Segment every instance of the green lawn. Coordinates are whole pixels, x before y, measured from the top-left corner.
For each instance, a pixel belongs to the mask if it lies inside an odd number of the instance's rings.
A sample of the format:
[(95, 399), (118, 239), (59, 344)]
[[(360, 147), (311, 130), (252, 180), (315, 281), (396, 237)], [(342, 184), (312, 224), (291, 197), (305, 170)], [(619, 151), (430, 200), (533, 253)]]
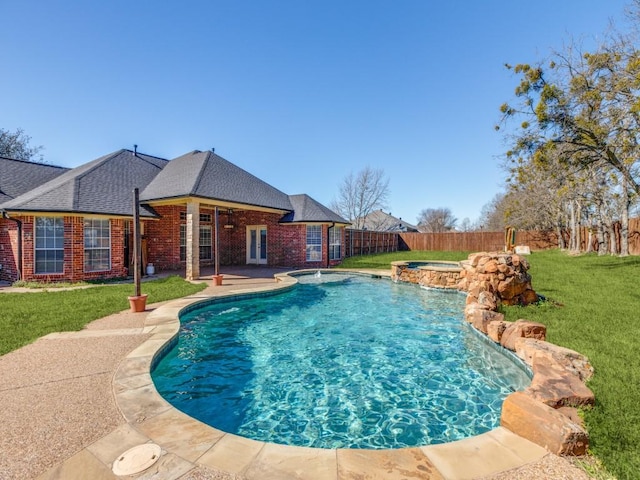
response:
[[(88, 323), (94, 320), (129, 308), (128, 296), (134, 294), (133, 284), (121, 284), (62, 291), (50, 290), (32, 293), (0, 293), (0, 356), (32, 342), (38, 338), (52, 332), (80, 330)], [(142, 283), (142, 293), (149, 294), (148, 303), (153, 303), (181, 297), (195, 293), (204, 289), (207, 285), (190, 283), (177, 276)]]
[[(521, 307), (509, 307), (505, 309), (506, 319), (512, 321), (523, 318), (544, 323), (548, 328), (548, 341), (576, 350), (588, 356), (595, 369), (595, 375), (588, 385), (596, 395), (596, 407), (585, 412), (585, 420), (590, 434), (592, 453), (602, 461), (607, 470), (621, 480), (640, 478), (640, 285), (638, 278), (640, 271), (640, 257), (623, 258), (589, 255), (573, 257), (557, 250), (536, 252), (529, 256), (533, 288), (550, 300), (537, 306)], [(393, 260), (457, 260), (467, 258), (467, 252), (420, 252), (412, 251), (347, 259), (342, 266), (358, 268), (384, 268)]]

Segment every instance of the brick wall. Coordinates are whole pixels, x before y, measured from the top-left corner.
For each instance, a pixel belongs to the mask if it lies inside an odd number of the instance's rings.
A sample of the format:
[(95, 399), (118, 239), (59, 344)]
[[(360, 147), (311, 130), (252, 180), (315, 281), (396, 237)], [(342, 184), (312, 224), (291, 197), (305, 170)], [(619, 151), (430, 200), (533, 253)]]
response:
[[(30, 216), (21, 218), (23, 225), (23, 240), (22, 253), (23, 257), (22, 262), (23, 269), (22, 270), (22, 279), (29, 281), (34, 280), (35, 261), (34, 246), (34, 217)], [(65, 259), (67, 255), (67, 244), (68, 240), (65, 238)], [(57, 278), (62, 281), (62, 275), (58, 275)], [(65, 236), (67, 232), (65, 226)]]
[[(220, 214), (220, 235), (221, 265), (246, 265), (247, 245), (247, 226), (252, 225), (258, 226), (263, 225), (267, 227), (267, 257), (268, 265), (301, 268), (319, 268), (327, 266), (326, 260), (328, 256), (328, 225), (322, 225), (323, 253), (323, 262), (306, 262), (306, 225), (290, 224), (282, 224), (278, 223), (282, 216), (278, 214), (240, 210), (234, 210), (230, 216), (226, 211)], [(332, 261), (330, 265), (337, 265), (341, 261)], [(233, 228), (225, 228), (225, 225), (233, 225)], [(343, 247), (344, 245), (344, 231), (343, 233)]]
[(18, 230), (15, 222), (0, 218), (0, 266), (0, 280), (9, 281), (13, 281), (18, 278), (18, 260), (17, 256), (18, 246), (17, 240), (18, 236)]
[[(267, 226), (267, 265), (303, 268), (315, 268), (326, 267), (328, 225), (323, 225), (323, 262), (306, 263), (306, 225), (279, 224), (281, 214), (234, 209), (232, 213), (222, 208), (219, 212), (219, 229), (220, 265), (224, 266), (243, 265), (247, 264), (247, 226)], [(160, 220), (145, 221), (145, 235), (148, 247), (147, 260), (155, 265), (157, 271), (166, 270), (177, 270), (185, 268), (185, 262), (180, 260), (180, 225), (187, 223), (180, 219), (180, 212), (186, 212), (186, 206), (164, 206), (154, 208), (162, 216)], [(214, 224), (214, 209), (201, 208), (199, 213), (210, 214)], [(201, 266), (213, 265), (214, 260), (201, 261)], [(215, 229), (212, 229), (212, 243), (215, 244)], [(341, 261), (332, 261), (330, 265), (337, 265)]]
[[(18, 217), (22, 221), (23, 229), (23, 262), (22, 279), (26, 281), (54, 282), (65, 281), (75, 282), (85, 280), (123, 277), (127, 275), (127, 266), (124, 257), (124, 221), (120, 219), (111, 219), (111, 269), (107, 271), (91, 272), (84, 272), (84, 217), (63, 216), (64, 228), (64, 267), (62, 273), (54, 274), (35, 274), (34, 224), (35, 220), (33, 216)], [(8, 278), (0, 277), (10, 281), (18, 280), (17, 270), (14, 266)], [(0, 227), (0, 252), (7, 249), (2, 233), (2, 227)], [(17, 253), (17, 229), (11, 234), (14, 238), (13, 249)]]
[[(247, 225), (267, 226), (267, 265), (297, 268), (321, 268), (327, 266), (328, 248), (328, 225), (322, 226), (323, 262), (306, 262), (306, 225), (278, 224), (281, 214), (240, 210), (235, 210), (230, 214), (226, 209), (219, 212), (220, 242), (220, 265), (245, 265), (247, 253)], [(59, 274), (36, 274), (34, 263), (34, 216), (18, 217), (23, 223), (23, 265), (22, 278), (27, 281), (77, 281), (93, 279), (123, 277), (128, 274), (129, 259), (125, 257), (125, 226), (129, 220), (111, 219), (111, 270), (104, 272), (84, 272), (84, 217), (64, 216), (64, 272)], [(180, 260), (180, 225), (186, 222), (180, 219), (180, 212), (187, 210), (184, 206), (164, 206), (155, 208), (162, 218), (156, 220), (144, 220), (144, 236), (146, 247), (144, 257), (148, 263), (153, 263), (157, 271), (183, 269), (186, 263)], [(17, 228), (15, 222), (0, 219), (0, 263), (4, 267), (0, 271), (0, 280), (17, 281)], [(211, 214), (212, 238), (212, 251), (215, 243), (214, 210), (202, 208), (200, 213)], [(214, 259), (201, 261), (201, 266), (213, 265)], [(332, 261), (330, 265), (338, 265), (340, 261)], [(133, 244), (130, 238), (130, 251)]]
[(144, 221), (144, 236), (147, 240), (147, 261), (154, 264), (156, 271), (167, 270), (172, 270), (184, 268), (184, 262), (180, 261), (180, 214), (181, 211), (186, 212), (186, 208), (178, 206), (159, 206), (154, 208), (161, 217), (159, 220), (148, 220)]
[[(285, 246), (284, 240), (287, 231), (291, 232), (291, 226), (284, 226), (277, 223), (283, 215), (271, 213), (240, 210), (234, 210), (232, 215), (225, 214), (223, 217), (225, 222), (230, 221), (234, 228), (230, 229), (225, 229), (221, 222), (221, 260), (225, 257), (225, 248), (229, 249), (228, 257), (231, 261), (230, 265), (245, 265), (247, 258), (247, 226), (267, 226), (267, 261), (270, 266), (293, 266), (288, 255), (288, 250)], [(296, 234), (289, 233), (290, 238), (295, 241)], [(226, 235), (222, 231), (227, 230)], [(222, 241), (225, 236), (224, 244)]]

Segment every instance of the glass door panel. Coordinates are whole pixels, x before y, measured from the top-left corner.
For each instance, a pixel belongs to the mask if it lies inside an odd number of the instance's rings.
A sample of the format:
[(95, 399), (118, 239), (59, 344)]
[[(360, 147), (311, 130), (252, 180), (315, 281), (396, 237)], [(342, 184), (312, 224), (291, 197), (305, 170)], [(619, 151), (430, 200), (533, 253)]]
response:
[(247, 226), (247, 264), (267, 264), (267, 226)]
[(259, 245), (260, 249), (260, 254), (259, 263), (266, 264), (267, 256), (267, 231), (265, 227), (261, 227), (260, 230), (260, 241)]

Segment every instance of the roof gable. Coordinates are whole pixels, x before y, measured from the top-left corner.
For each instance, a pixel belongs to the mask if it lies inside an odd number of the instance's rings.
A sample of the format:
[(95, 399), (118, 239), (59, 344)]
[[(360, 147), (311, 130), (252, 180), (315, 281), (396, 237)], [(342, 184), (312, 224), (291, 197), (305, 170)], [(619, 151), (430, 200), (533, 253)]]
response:
[(364, 216), (363, 229), (375, 231), (393, 231), (398, 232), (402, 231), (409, 232), (416, 232), (418, 231), (417, 227), (391, 215), (386, 213), (380, 209), (372, 212), (365, 217)]
[[(144, 188), (160, 171), (168, 161), (123, 149), (92, 161), (68, 171), (57, 177), (3, 204), (3, 208), (10, 210), (90, 213), (112, 215), (132, 215), (132, 192), (135, 187)], [(154, 215), (153, 211), (143, 209), (142, 215)]]
[(204, 152), (196, 150), (170, 161), (163, 170), (145, 189), (141, 194), (141, 201), (151, 202), (155, 200), (193, 196), (214, 200), (219, 200), (260, 207), (265, 207), (283, 210), (291, 210), (291, 205), (288, 196), (279, 190), (223, 158), (209, 151)]
[(70, 169), (67, 168), (49, 165), (21, 160), (17, 160), (4, 157), (0, 157), (0, 205), (21, 195), (56, 177), (61, 175)]
[(293, 208), (293, 211), (285, 215), (280, 221), (282, 223), (303, 222), (308, 223), (313, 222), (349, 224), (349, 222), (331, 210), (309, 196), (305, 194), (290, 195), (290, 201)]

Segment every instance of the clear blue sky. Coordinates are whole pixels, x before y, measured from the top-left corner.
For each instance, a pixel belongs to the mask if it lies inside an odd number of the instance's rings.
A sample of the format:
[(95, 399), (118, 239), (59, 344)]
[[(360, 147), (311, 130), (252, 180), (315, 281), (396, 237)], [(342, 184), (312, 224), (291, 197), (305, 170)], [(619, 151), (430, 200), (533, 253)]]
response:
[(23, 128), (35, 145), (43, 145), (44, 161), (71, 168), (110, 152), (138, 144), (140, 151), (170, 159), (192, 150), (215, 148), (217, 153), (288, 194), (307, 193), (328, 206), (346, 175), (368, 166), (383, 169), (390, 181), (389, 212), (413, 224), (423, 208), (448, 207), (458, 219), (476, 220), (482, 207), (500, 190), (504, 177), (498, 157), (505, 151), (502, 138), (493, 128), (499, 117), (499, 105), (511, 99), (517, 80), (504, 67), (504, 63), (534, 63), (573, 38), (589, 38), (604, 33), (610, 19), (622, 22), (625, 0), (507, 0), (461, 1), (393, 0), (183, 1), (56, 1), (6, 0), (0, 4), (0, 129)]

